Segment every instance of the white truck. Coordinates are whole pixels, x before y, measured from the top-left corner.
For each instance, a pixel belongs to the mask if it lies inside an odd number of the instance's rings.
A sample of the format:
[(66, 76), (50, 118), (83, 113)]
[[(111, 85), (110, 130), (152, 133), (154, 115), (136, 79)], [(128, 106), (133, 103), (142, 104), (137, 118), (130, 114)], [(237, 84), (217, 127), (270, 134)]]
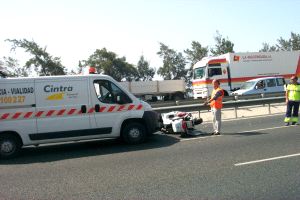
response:
[(115, 80), (108, 76), (104, 75), (78, 75), (76, 76), (59, 76), (28, 78), (0, 78), (0, 158), (7, 158), (15, 156), (23, 146), (51, 143), (106, 138), (116, 138), (121, 137), (125, 142), (134, 144), (143, 142), (147, 136), (155, 132), (159, 127), (159, 115), (153, 111), (149, 104), (138, 99), (128, 91), (122, 88)]
[(164, 80), (162, 81), (140, 81), (124, 82), (120, 82), (121, 85), (125, 88), (138, 97), (140, 97), (145, 100), (149, 101), (157, 101), (157, 96), (162, 96), (164, 100), (177, 100), (184, 99), (186, 90), (186, 84), (184, 80)]
[(232, 91), (234, 91), (240, 87), (242, 83), (251, 79), (274, 76), (280, 76), (287, 79), (294, 75), (300, 76), (300, 51), (282, 51), (278, 52), (269, 52), (235, 53), (229, 53), (218, 56), (204, 58), (193, 66), (193, 79), (192, 81), (194, 98), (206, 98), (210, 95), (212, 88), (211, 83), (213, 79), (219, 79), (221, 83), (221, 87), (224, 89), (225, 95), (230, 95)]

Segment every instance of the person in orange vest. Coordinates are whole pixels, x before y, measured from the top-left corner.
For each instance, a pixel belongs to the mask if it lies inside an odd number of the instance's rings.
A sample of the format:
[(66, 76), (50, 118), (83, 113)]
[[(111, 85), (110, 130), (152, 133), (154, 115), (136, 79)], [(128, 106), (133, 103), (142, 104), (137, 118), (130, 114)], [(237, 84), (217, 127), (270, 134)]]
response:
[(220, 81), (216, 79), (215, 78), (212, 82), (214, 90), (212, 91), (211, 98), (208, 100), (204, 102), (204, 105), (210, 104), (211, 109), (213, 116), (213, 128), (214, 130), (213, 135), (220, 135), (221, 125), (221, 110), (223, 106), (223, 105), (222, 101), (224, 96), (224, 92), (223, 89), (220, 88)]

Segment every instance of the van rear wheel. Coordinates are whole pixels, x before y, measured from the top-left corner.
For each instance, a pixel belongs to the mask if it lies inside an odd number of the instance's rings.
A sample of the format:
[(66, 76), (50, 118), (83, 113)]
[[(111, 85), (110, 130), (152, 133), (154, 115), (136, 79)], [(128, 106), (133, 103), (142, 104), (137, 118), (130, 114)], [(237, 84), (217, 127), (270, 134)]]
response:
[(21, 148), (21, 143), (19, 139), (15, 136), (11, 134), (0, 134), (0, 158), (2, 159), (6, 159), (16, 157), (19, 152)]
[(145, 126), (139, 123), (134, 122), (126, 125), (122, 131), (122, 138), (126, 143), (131, 144), (136, 144), (144, 142), (146, 138), (146, 131)]

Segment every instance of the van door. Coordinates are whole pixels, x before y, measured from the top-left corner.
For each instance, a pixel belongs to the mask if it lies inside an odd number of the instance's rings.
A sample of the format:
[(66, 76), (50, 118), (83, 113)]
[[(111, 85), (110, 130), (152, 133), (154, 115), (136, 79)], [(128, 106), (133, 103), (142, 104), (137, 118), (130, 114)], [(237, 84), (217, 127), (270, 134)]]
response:
[(109, 80), (103, 79), (91, 79), (92, 84), (91, 91), (92, 106), (93, 106), (89, 112), (94, 112), (94, 118), (95, 122), (91, 124), (98, 129), (98, 133), (105, 137), (111, 136), (118, 137), (120, 133), (121, 123), (122, 125), (123, 120), (130, 118), (131, 113), (129, 111), (134, 109), (134, 105), (131, 105), (132, 101), (127, 94), (122, 91), (116, 84)]
[(90, 117), (87, 112), (87, 108), (89, 104), (88, 77), (63, 77), (55, 78), (51, 77), (51, 78), (40, 79), (36, 80), (36, 106), (37, 127), (38, 133), (29, 135), (31, 140), (38, 140), (42, 141), (52, 139), (52, 140), (65, 141), (72, 137), (81, 137), (88, 136), (92, 134), (89, 130), (90, 128)]

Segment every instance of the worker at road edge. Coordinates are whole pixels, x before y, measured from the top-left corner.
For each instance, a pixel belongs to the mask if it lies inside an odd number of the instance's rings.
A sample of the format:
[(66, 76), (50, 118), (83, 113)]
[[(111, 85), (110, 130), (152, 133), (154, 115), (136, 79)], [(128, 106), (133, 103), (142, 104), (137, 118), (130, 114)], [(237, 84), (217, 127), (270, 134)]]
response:
[(291, 122), (293, 126), (294, 125), (298, 124), (298, 114), (299, 110), (300, 94), (300, 84), (296, 81), (298, 80), (297, 76), (292, 76), (291, 78), (291, 82), (287, 85), (286, 90), (286, 96), (285, 94), (287, 107), (286, 111), (286, 115), (284, 121), (286, 126), (288, 126)]
[(221, 125), (221, 110), (223, 106), (223, 105), (222, 101), (224, 96), (224, 92), (223, 89), (220, 88), (220, 81), (216, 79), (215, 78), (212, 82), (214, 89), (212, 92), (211, 97), (210, 99), (204, 102), (204, 105), (210, 104), (211, 109), (213, 116), (213, 127), (214, 131), (213, 135), (220, 135)]

